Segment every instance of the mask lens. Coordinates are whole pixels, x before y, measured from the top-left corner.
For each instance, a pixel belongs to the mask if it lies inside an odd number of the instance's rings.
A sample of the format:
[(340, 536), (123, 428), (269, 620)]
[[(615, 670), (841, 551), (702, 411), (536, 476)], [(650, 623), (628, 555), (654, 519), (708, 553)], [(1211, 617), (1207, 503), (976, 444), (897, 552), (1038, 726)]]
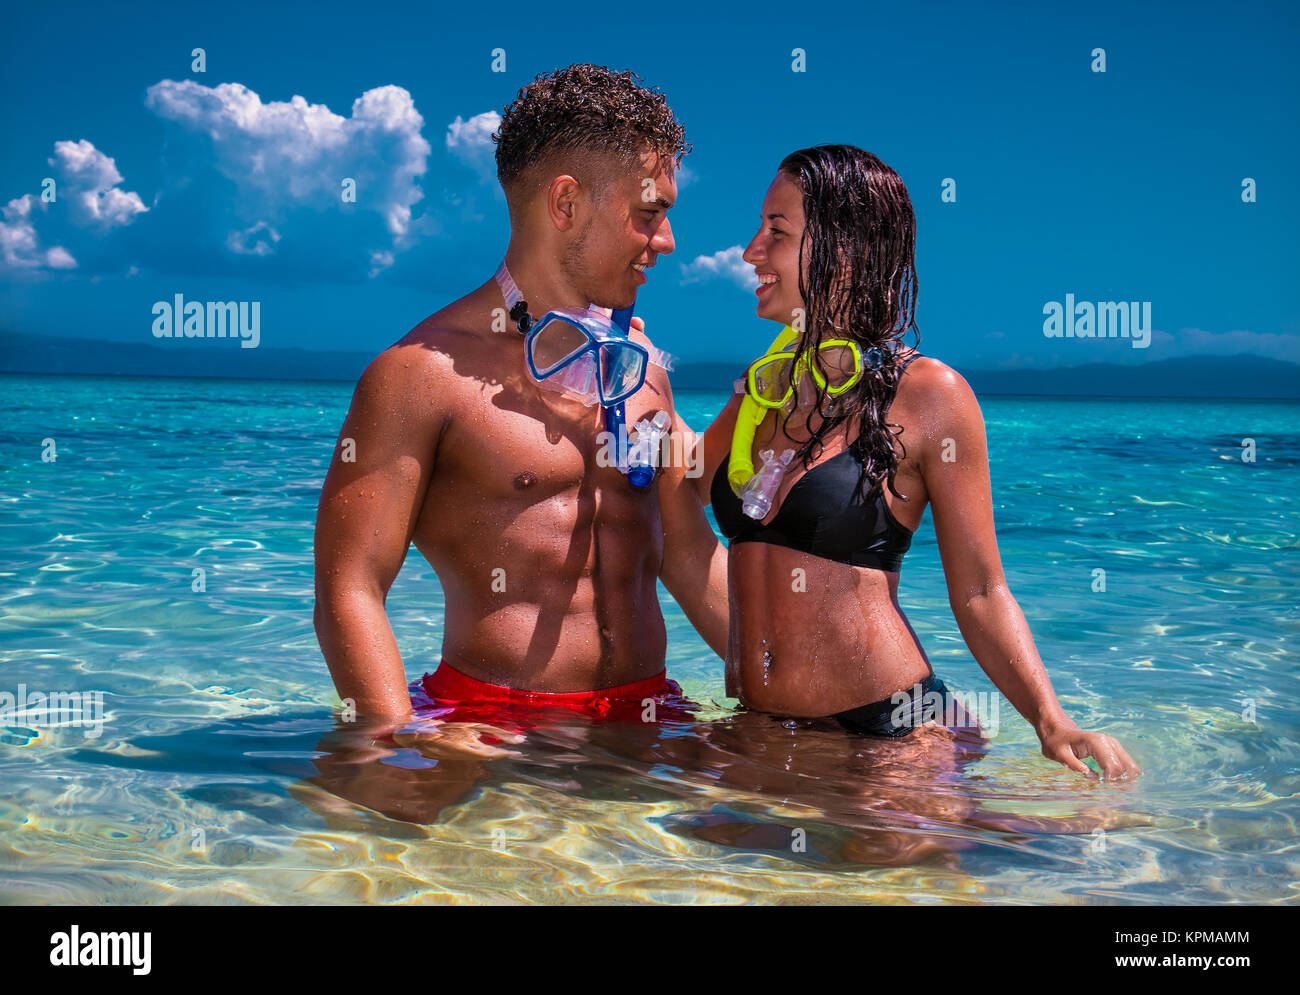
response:
[(619, 342), (602, 342), (599, 348), (601, 389), (606, 404), (612, 404), (625, 399), (637, 391), (643, 382), (645, 370), (645, 356), (638, 350), (630, 348)]
[(787, 354), (779, 354), (762, 360), (751, 369), (750, 385), (757, 399), (772, 406), (780, 406), (791, 392), (791, 378), (794, 366), (793, 357)]
[(592, 355), (589, 351), (570, 364), (556, 377), (563, 388), (573, 395), (580, 395), (585, 403), (595, 403), (596, 398), (595, 387), (595, 370)]
[(853, 384), (861, 373), (860, 353), (853, 346), (837, 343), (825, 343), (817, 352), (818, 367), (825, 378), (828, 390), (838, 392), (846, 389)]
[(588, 347), (589, 339), (580, 327), (564, 318), (552, 318), (529, 335), (527, 342), (530, 360), (539, 377), (546, 377), (564, 363)]

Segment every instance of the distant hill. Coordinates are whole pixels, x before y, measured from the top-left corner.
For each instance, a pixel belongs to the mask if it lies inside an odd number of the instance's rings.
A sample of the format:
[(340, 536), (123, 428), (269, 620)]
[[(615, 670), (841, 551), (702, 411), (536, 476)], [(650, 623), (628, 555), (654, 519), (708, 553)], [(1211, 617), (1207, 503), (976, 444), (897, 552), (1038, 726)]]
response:
[(1228, 356), (1187, 356), (1155, 361), (1135, 366), (1095, 363), (1073, 367), (1042, 370), (959, 370), (978, 394), (991, 394), (1260, 398), (1300, 399), (1300, 365), (1248, 354)]
[[(374, 356), (370, 353), (271, 348), (241, 349), (238, 340), (192, 340), (162, 344), (47, 337), (0, 331), (0, 373), (88, 374), (355, 381)], [(1098, 363), (1044, 370), (996, 370), (958, 369), (978, 394), (1261, 398), (1300, 399), (1300, 365), (1247, 354), (1171, 358), (1133, 366)], [(726, 390), (744, 368), (744, 361), (733, 363), (679, 363), (671, 375), (674, 388)]]
[(283, 379), (356, 381), (374, 356), (362, 353), (274, 348), (241, 348), (238, 339), (159, 340), (164, 344), (130, 343), (89, 339), (59, 338), (0, 332), (0, 372), (127, 375), (177, 377), (207, 377), (249, 379)]

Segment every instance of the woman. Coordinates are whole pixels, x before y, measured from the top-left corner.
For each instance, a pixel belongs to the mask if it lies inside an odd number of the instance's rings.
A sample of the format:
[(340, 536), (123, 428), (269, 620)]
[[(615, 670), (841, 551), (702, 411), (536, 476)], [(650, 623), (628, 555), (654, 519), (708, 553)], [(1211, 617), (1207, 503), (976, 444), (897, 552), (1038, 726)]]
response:
[[(1094, 757), (1107, 778), (1141, 772), (1119, 743), (1109, 736), (1080, 731), (1063, 712), (1034, 646), (1027, 624), (1003, 577), (994, 529), (984, 426), (977, 400), (960, 374), (902, 344), (905, 333), (915, 330), (915, 219), (906, 189), (896, 173), (872, 154), (852, 146), (831, 145), (797, 151), (784, 159), (762, 205), (761, 226), (743, 254), (759, 278), (757, 314), (787, 328), (785, 355), (754, 368), (703, 438), (700, 492), (729, 540), (730, 632), (726, 689), (749, 708), (794, 717), (832, 717), (851, 731), (874, 736), (904, 736), (935, 715), (935, 703), (950, 701), (897, 602), (900, 562), (930, 505), (954, 615), (973, 655), (1004, 696), (1033, 725), (1046, 756), (1092, 777), (1082, 758)], [(765, 514), (748, 518), (736, 491), (757, 467), (778, 465), (787, 451), (793, 455)], [(733, 433), (751, 412), (763, 414), (750, 449), (744, 430), (732, 455)]]

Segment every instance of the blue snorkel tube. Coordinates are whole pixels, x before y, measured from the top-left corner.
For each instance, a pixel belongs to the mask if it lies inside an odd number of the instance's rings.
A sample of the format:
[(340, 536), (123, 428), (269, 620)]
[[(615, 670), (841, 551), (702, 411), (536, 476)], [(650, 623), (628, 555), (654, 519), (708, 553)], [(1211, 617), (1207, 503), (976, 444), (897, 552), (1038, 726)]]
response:
[[(605, 432), (613, 439), (618, 449), (617, 465), (632, 485), (640, 490), (648, 489), (656, 478), (662, 440), (669, 432), (672, 418), (667, 411), (660, 410), (654, 416), (636, 424), (637, 442), (630, 448), (627, 436), (625, 405), (622, 401), (605, 408)], [(610, 319), (613, 326), (630, 340), (630, 325), (633, 307), (612, 311)], [(657, 351), (652, 350), (646, 360), (668, 368), (667, 362), (652, 358)], [(644, 351), (644, 347), (628, 342), (631, 347)]]
[[(633, 486), (643, 489), (649, 486), (654, 477), (654, 468), (636, 467), (628, 467), (626, 456), (628, 451), (625, 406), (624, 402), (620, 402), (604, 409), (606, 431), (611, 434), (616, 448), (618, 466), (627, 476)], [(611, 319), (614, 325), (621, 330), (624, 336), (630, 338), (630, 323), (635, 306), (612, 311)]]
[[(648, 489), (657, 476), (661, 441), (669, 432), (671, 417), (667, 411), (660, 410), (654, 416), (637, 423), (637, 443), (629, 449), (627, 437), (626, 419), (624, 403), (620, 402), (605, 410), (605, 426), (619, 447), (619, 467), (633, 486), (642, 490)], [(630, 340), (630, 323), (633, 307), (612, 312), (611, 321)], [(652, 361), (666, 368), (667, 364), (656, 359)]]

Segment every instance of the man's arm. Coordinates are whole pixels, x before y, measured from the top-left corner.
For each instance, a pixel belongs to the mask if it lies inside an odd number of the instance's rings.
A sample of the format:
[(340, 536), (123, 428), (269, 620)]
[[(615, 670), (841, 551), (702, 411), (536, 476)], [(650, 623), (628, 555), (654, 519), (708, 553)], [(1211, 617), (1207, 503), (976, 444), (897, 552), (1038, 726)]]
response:
[(733, 436), (741, 403), (744, 397), (743, 393), (733, 393), (727, 404), (702, 436), (696, 436), (696, 459), (699, 476), (693, 481), (702, 505), (706, 506), (711, 503), (711, 486), (719, 464), (729, 460)]
[[(661, 451), (664, 461), (657, 482), (664, 539), (664, 552), (659, 577), (698, 633), (720, 658), (726, 660), (729, 620), (727, 549), (718, 541), (705, 516), (697, 489), (698, 460), (702, 452), (695, 447), (703, 440), (694, 434), (677, 412), (667, 374), (653, 374), (653, 387), (662, 397), (672, 420), (668, 445)], [(633, 341), (649, 346), (642, 319), (633, 317), (629, 334)]]
[(407, 721), (412, 713), (405, 671), (385, 609), (386, 596), (405, 559), (432, 472), (436, 447), (445, 423), (429, 349), (422, 345), (397, 345), (376, 357), (359, 380), (320, 498), (315, 533), (315, 630), (340, 698), (353, 700), (359, 716)]

